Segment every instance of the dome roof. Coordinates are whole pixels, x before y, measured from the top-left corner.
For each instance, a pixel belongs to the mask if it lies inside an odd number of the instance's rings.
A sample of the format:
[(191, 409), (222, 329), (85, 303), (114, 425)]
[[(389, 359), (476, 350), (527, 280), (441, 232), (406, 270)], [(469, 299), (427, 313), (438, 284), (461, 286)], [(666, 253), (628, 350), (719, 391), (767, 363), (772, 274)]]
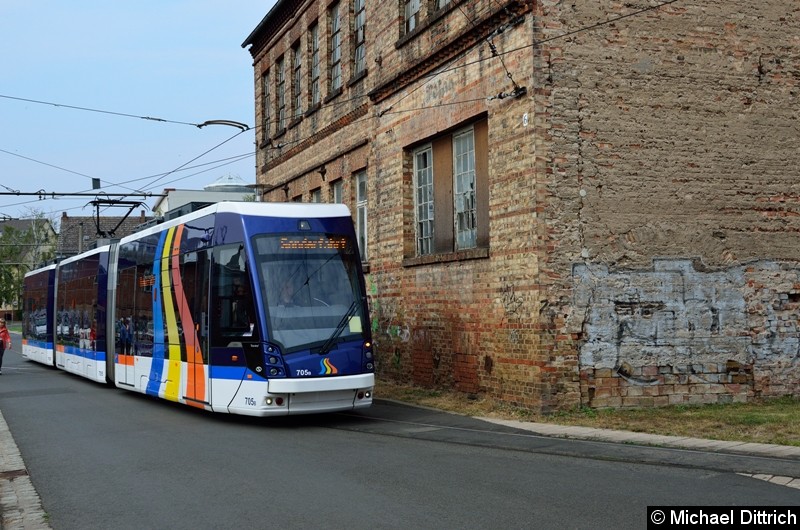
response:
[(237, 175), (232, 175), (228, 174), (220, 177), (211, 184), (205, 186), (204, 191), (231, 192), (253, 193), (253, 188), (246, 183)]

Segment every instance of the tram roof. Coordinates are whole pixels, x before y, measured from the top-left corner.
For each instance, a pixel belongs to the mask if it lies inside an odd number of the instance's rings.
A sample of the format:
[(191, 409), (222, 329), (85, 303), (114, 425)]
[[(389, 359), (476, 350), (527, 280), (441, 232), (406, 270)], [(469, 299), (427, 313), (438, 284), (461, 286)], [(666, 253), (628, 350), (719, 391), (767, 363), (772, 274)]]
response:
[(280, 203), (262, 202), (241, 202), (228, 201), (217, 203), (188, 214), (178, 217), (127, 236), (121, 239), (120, 243), (134, 241), (144, 236), (160, 232), (166, 229), (213, 214), (224, 213), (232, 213), (247, 216), (283, 218), (324, 218), (347, 217), (351, 215), (348, 207), (343, 204), (278, 202)]
[(111, 245), (102, 245), (104, 246), (97, 247), (93, 249), (87, 250), (77, 255), (66, 258), (59, 262), (58, 266), (62, 266), (85, 258), (93, 255), (98, 254), (109, 251)]
[(24, 277), (28, 278), (27, 277), (35, 275), (48, 270), (53, 270), (58, 266), (54, 263), (49, 265), (32, 270), (26, 273), (25, 273)]

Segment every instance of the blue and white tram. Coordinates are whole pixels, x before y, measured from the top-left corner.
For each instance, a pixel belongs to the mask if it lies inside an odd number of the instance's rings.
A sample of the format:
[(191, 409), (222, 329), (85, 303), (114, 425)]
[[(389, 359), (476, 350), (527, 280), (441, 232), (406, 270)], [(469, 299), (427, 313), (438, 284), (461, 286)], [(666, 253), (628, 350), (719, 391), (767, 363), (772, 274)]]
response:
[(54, 318), (53, 314), (54, 302), (54, 290), (56, 266), (52, 265), (27, 273), (24, 278), (22, 355), (31, 360), (52, 366), (55, 362), (54, 347)]
[[(72, 258), (56, 267), (53, 326), (59, 339), (57, 366), (97, 381), (106, 380), (114, 386), (212, 411), (260, 416), (323, 412), (368, 407), (372, 402), (374, 364), (363, 275), (350, 212), (344, 205), (223, 202), (128, 236), (113, 244)], [(88, 269), (95, 270), (92, 285), (81, 276)]]

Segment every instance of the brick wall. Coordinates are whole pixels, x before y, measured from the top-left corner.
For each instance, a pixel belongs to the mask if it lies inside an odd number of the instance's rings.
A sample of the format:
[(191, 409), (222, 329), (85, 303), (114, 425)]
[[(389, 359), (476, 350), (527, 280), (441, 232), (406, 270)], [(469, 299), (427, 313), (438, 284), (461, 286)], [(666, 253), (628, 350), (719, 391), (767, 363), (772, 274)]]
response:
[[(772, 395), (799, 394), (794, 280), (800, 267), (800, 248), (797, 244), (800, 153), (793, 144), (800, 138), (798, 103), (800, 87), (800, 5), (777, 1), (753, 3), (720, 1), (693, 5), (684, 1), (550, 43), (536, 64), (542, 86), (542, 129), (546, 144), (547, 236), (554, 250), (546, 255), (545, 275), (554, 278), (549, 297), (566, 317), (562, 335), (579, 339), (556, 346), (563, 356), (580, 351), (581, 401), (592, 406), (643, 406), (740, 400)], [(543, 38), (629, 13), (634, 6), (604, 2), (570, 4), (542, 1), (540, 34)]]
[[(368, 178), (369, 273), (367, 278), (379, 376), (458, 390), (545, 412), (573, 406), (641, 406), (742, 400), (797, 392), (797, 322), (800, 214), (798, 99), (800, 87), (800, 6), (787, 2), (714, 1), (698, 5), (679, 1), (653, 11), (654, 3), (456, 0), (439, 13), (424, 1), (419, 30), (403, 35), (400, 2), (367, 3), (367, 76), (351, 80), (346, 65), (343, 90), (259, 150), (259, 180), (267, 190), (267, 200), (308, 199), (310, 190), (342, 177), (348, 205), (353, 206), (352, 172), (366, 168)], [(430, 257), (415, 256), (412, 151), (415, 146), (480, 118), (488, 123), (488, 249)], [(315, 19), (322, 21), (330, 2), (283, 1), (278, 4), (289, 10), (255, 49), (256, 113), (260, 112), (259, 79)], [(515, 83), (528, 89), (523, 97), (490, 98), (513, 89)], [(491, 35), (501, 62), (484, 39)], [(328, 53), (323, 31), (321, 53)]]

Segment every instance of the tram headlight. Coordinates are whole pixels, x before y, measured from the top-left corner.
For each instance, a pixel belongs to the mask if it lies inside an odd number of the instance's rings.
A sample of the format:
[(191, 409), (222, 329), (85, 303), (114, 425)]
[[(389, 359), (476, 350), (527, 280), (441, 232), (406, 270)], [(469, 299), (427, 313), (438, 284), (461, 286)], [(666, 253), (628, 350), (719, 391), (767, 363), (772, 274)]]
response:
[(367, 362), (365, 366), (366, 369), (370, 371), (374, 369), (374, 364), (371, 362)]
[(278, 361), (277, 357), (271, 356), (270, 356), (268, 361), (270, 365), (271, 364), (277, 364), (278, 362)]
[(269, 372), (271, 376), (275, 376), (278, 375), (278, 369), (274, 367), (270, 368)]

